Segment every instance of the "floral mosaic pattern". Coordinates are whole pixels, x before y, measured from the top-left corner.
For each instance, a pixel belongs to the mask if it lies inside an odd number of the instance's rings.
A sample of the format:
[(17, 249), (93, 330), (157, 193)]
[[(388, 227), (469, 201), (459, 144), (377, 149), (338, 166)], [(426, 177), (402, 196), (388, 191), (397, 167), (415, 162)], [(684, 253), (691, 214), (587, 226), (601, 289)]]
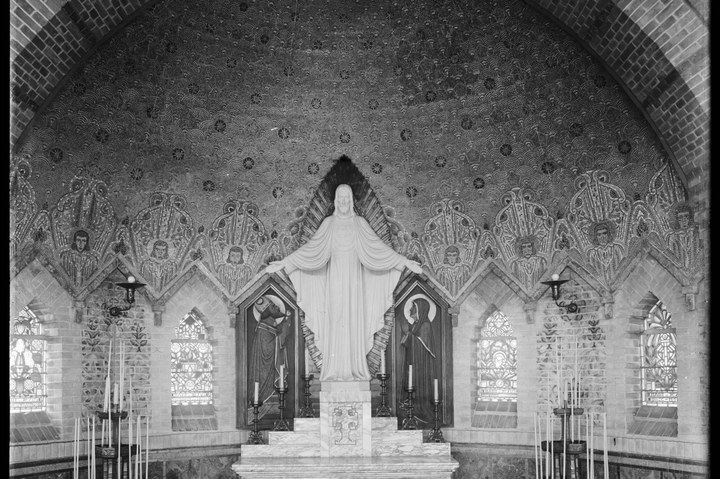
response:
[[(118, 257), (147, 284), (150, 297), (163, 300), (193, 268), (208, 276), (226, 298), (233, 302), (267, 261), (285, 255), (297, 245), (299, 219), (310, 210), (322, 177), (339, 156), (347, 153), (371, 187), (394, 232), (389, 240), (397, 250), (421, 260), (450, 300), (460, 294), (477, 269), (496, 262), (531, 296), (537, 293), (537, 281), (567, 255), (589, 266), (608, 287), (616, 279), (633, 247), (648, 241), (692, 276), (702, 255), (692, 208), (653, 131), (611, 77), (575, 41), (521, 2), (421, 1), (409, 7), (401, 2), (340, 4), (339, 0), (262, 4), (219, 0), (209, 5), (160, 1), (105, 43), (40, 116), (11, 161), (11, 189), (15, 231), (10, 246), (16, 268), (40, 254), (58, 267), (62, 281), (77, 298), (88, 294)], [(232, 224), (252, 216), (258, 238), (244, 240)], [(228, 203), (253, 206), (251, 214), (223, 211)], [(455, 257), (459, 259), (447, 273), (444, 256)], [(471, 236), (453, 237), (466, 229)]]

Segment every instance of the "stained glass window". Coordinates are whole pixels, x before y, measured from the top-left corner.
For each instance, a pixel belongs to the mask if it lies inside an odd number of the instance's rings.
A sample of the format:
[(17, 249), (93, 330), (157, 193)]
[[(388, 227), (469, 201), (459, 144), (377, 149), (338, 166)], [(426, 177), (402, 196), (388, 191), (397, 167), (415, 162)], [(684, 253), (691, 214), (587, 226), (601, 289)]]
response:
[(644, 331), (641, 337), (641, 355), (642, 359), (641, 378), (642, 406), (677, 406), (677, 365), (675, 328), (672, 327), (671, 315), (662, 302), (659, 302), (650, 310), (644, 321)]
[(517, 340), (506, 316), (501, 312), (496, 310), (487, 320), (480, 333), (480, 338), (477, 344), (477, 359), (476, 363), (478, 370), (478, 400), (493, 401), (517, 401)]
[(171, 344), (171, 383), (172, 405), (207, 405), (212, 404), (212, 376), (213, 354), (212, 347), (208, 339), (207, 331), (200, 317), (195, 311), (190, 311), (175, 329), (175, 338)]
[(45, 375), (46, 341), (41, 335), (41, 326), (36, 315), (26, 306), (11, 325), (10, 338), (10, 412), (44, 411), (46, 406)]

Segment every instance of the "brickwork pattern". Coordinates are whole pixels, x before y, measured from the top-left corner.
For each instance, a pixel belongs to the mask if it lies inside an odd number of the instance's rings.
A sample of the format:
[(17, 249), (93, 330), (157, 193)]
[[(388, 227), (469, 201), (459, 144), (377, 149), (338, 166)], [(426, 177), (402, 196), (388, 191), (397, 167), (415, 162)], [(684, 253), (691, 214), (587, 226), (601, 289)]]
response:
[[(704, 177), (709, 158), (709, 77), (709, 32), (707, 19), (703, 17), (703, 12), (692, 8), (688, 3), (677, 0), (667, 2), (633, 1), (618, 3), (608, 1), (586, 2), (555, 2), (547, 0), (536, 0), (531, 2), (554, 17), (578, 36), (588, 49), (598, 55), (629, 90), (651, 119), (675, 157), (687, 179), (692, 198), (708, 206), (709, 196)], [(702, 211), (702, 218), (706, 218), (707, 211)]]

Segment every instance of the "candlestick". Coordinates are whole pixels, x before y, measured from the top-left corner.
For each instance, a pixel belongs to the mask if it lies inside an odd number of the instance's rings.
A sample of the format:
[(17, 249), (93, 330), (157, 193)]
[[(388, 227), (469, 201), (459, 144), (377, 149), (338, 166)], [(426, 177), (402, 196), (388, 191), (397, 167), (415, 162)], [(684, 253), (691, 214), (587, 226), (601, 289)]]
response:
[(381, 374), (385, 374), (386, 373), (385, 354), (387, 353), (383, 350), (380, 356), (380, 372)]
[(314, 377), (312, 374), (303, 374), (302, 378), (304, 382), (304, 390), (305, 404), (301, 410), (300, 409), (299, 417), (310, 418), (314, 417), (314, 412), (311, 403), (310, 399), (311, 395), (310, 390), (310, 383)]
[(434, 401), (438, 401), (439, 399), (438, 383), (438, 379), (434, 379)]
[[(263, 444), (263, 440), (262, 435), (259, 431), (259, 419), (258, 417), (259, 409), (262, 403), (256, 400), (251, 403), (253, 410), (253, 431), (250, 432), (248, 440), (248, 444)], [(258, 384), (256, 381), (256, 387)]]
[(278, 393), (279, 397), (279, 411), (280, 415), (279, 419), (275, 421), (273, 428), (274, 431), (289, 431), (290, 427), (288, 421), (284, 418), (285, 398), (285, 394), (288, 389), (282, 386), (275, 388)]
[[(418, 425), (417, 423), (417, 419), (414, 415), (413, 395), (415, 391), (413, 387), (406, 387), (407, 397), (407, 412), (406, 416), (403, 420), (400, 429), (406, 430), (410, 429), (412, 430), (417, 429)], [(412, 366), (409, 367), (412, 368)]]
[(258, 403), (259, 401), (259, 382), (255, 382), (254, 385), (254, 394), (253, 399), (254, 397), (254, 403)]
[[(445, 442), (442, 432), (440, 428), (439, 410), (440, 400), (436, 398), (432, 402), (434, 406), (434, 426), (430, 433), (429, 433), (427, 437), (426, 442), (439, 442), (437, 443)], [(436, 384), (437, 386), (437, 380), (435, 380)]]
[(392, 412), (390, 408), (387, 404), (387, 381), (390, 375), (385, 372), (381, 372), (375, 375), (380, 381), (381, 390), (380, 394), (381, 404), (377, 409), (375, 415), (377, 417), (388, 417), (392, 416)]
[(412, 364), (409, 365), (408, 382), (408, 389), (412, 389), (413, 385), (412, 387), (413, 380), (412, 382)]
[(284, 364), (281, 364), (279, 368), (279, 386), (280, 388), (284, 388), (285, 383), (284, 376)]

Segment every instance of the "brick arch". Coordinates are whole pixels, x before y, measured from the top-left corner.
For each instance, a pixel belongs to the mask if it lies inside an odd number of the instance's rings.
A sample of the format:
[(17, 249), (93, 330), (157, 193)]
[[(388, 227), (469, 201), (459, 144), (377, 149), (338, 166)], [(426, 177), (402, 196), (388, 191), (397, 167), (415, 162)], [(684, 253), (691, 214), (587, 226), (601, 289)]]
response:
[[(709, 2), (671, 0), (659, 6), (655, 0), (634, 0), (620, 5), (608, 0), (557, 2), (550, 0), (530, 0), (528, 3), (555, 20), (601, 60), (643, 111), (674, 159), (686, 181), (691, 199), (705, 205), (710, 202), (706, 177), (709, 154)], [(145, 9), (159, 0), (128, 0), (121, 4), (114, 0), (62, 0), (51, 4), (42, 0), (11, 1), (11, 24), (10, 57), (12, 66), (11, 147), (18, 145), (36, 115), (41, 112), (72, 75), (99, 46)], [(701, 216), (707, 216), (707, 207), (702, 207)]]
[[(685, 182), (691, 199), (707, 206), (709, 202), (709, 188), (706, 180), (709, 157), (710, 72), (709, 63), (709, 2), (673, 0), (660, 4), (651, 0), (636, 0), (619, 4), (608, 0), (557, 2), (550, 0), (529, 0), (529, 4), (556, 21), (602, 62), (641, 110), (670, 154)], [(702, 207), (702, 215), (707, 216), (706, 207)]]
[(19, 145), (28, 127), (32, 126), (33, 120), (55, 97), (75, 71), (79, 69), (96, 50), (119, 30), (147, 8), (159, 0), (127, 0), (120, 2), (113, 0), (61, 0), (57, 2), (48, 2), (44, 0), (11, 1), (10, 29), (11, 93), (11, 123), (10, 134), (11, 148)]

